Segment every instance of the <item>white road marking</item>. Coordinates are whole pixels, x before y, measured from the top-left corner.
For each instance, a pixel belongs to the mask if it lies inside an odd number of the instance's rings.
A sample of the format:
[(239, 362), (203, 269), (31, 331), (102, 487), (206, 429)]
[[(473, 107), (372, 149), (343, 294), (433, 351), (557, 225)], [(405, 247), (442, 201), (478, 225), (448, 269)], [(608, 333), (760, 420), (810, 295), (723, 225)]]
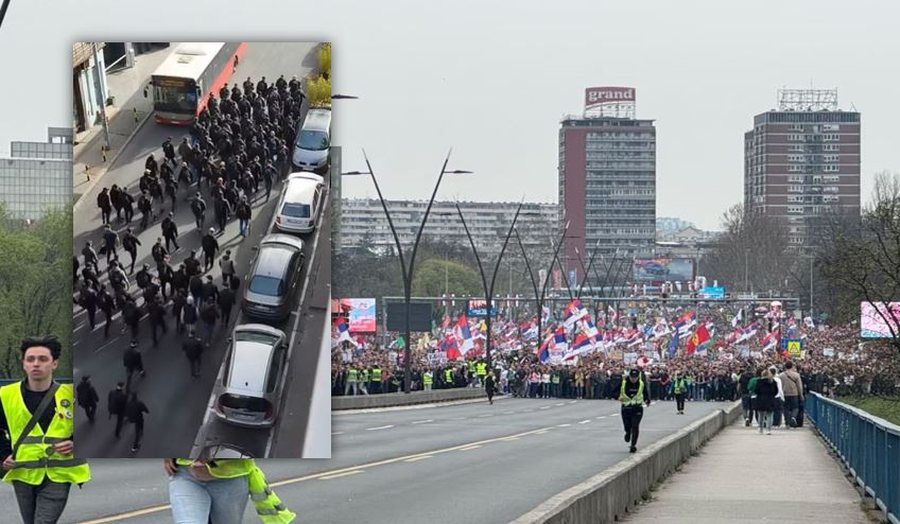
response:
[(548, 405), (549, 406), (544, 406), (539, 408), (540, 410), (544, 410), (549, 409), (552, 407)]
[(557, 404), (553, 404), (558, 407), (560, 406), (564, 406), (566, 404), (564, 403), (555, 403)]
[(577, 403), (577, 400), (574, 400), (569, 402), (570, 405), (573, 404)]
[(365, 472), (362, 470), (354, 470), (351, 471), (325, 476), (320, 477), (320, 480), (329, 480), (349, 476)]
[(493, 416), (493, 414), (482, 414), (484, 415), (480, 415), (476, 418), (485, 418)]
[(404, 460), (404, 462), (409, 463), (417, 462), (417, 461), (434, 458), (434, 457), (430, 455), (415, 457), (408, 459)]
[(585, 420), (581, 421), (578, 423), (582, 425), (590, 423), (592, 421), (589, 419), (587, 419)]
[(459, 451), (468, 451), (480, 448), (483, 446), (479, 444), (478, 445), (474, 445), (463, 448), (460, 448)]
[(508, 411), (506, 412), (501, 413), (505, 415), (513, 414), (515, 412), (513, 411)]
[(572, 425), (568, 423), (564, 423), (566, 424), (560, 424), (556, 426), (562, 428), (566, 427), (570, 427)]
[(386, 426), (381, 426), (369, 428), (366, 428), (367, 431), (375, 431), (379, 430), (388, 429), (395, 427), (394, 425), (384, 425)]
[(410, 424), (414, 425), (419, 424), (423, 424), (433, 422), (433, 419), (429, 419), (425, 420), (415, 421)]
[(331, 435), (341, 435), (345, 433), (343, 431), (339, 431), (337, 432), (332, 432)]

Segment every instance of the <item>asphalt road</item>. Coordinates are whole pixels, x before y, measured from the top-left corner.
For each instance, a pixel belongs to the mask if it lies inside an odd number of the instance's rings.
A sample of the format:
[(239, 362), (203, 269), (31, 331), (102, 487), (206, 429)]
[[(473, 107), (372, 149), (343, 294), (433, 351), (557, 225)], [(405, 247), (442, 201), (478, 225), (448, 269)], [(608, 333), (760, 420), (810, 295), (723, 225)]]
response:
[[(181, 346), (182, 339), (174, 333), (174, 320), (169, 318), (169, 332), (161, 338), (158, 346), (153, 348), (148, 321), (142, 320), (139, 348), (143, 354), (146, 376), (135, 380), (135, 389), (148, 407), (143, 445), (137, 454), (130, 453), (134, 426), (126, 426), (121, 439), (113, 438), (114, 422), (106, 418), (106, 396), (119, 380), (125, 380), (122, 354), (130, 339), (130, 334), (121, 334), (123, 325), (120, 315), (115, 316), (109, 339), (104, 339), (104, 317), (98, 312), (98, 326), (91, 332), (85, 312), (78, 306), (74, 311), (75, 380), (89, 374), (101, 398), (97, 422), (91, 425), (80, 410), (76, 414), (76, 452), (81, 457), (160, 457), (189, 455), (201, 427), (225, 349), (225, 339), (235, 324), (235, 312), (227, 329), (220, 325), (209, 349), (204, 353), (202, 373), (200, 379), (192, 379)], [(157, 125), (151, 120), (141, 128), (97, 186), (83, 198), (74, 215), (75, 252), (79, 255), (87, 239), (92, 239), (99, 247), (101, 224), (95, 198), (102, 188), (117, 184), (135, 189), (146, 158), (150, 154), (161, 156), (160, 144), (170, 135), (176, 145), (186, 130), (182, 128)], [(242, 82), (248, 75), (255, 80), (264, 75), (272, 82), (282, 73), (287, 78), (305, 75), (315, 63), (314, 43), (251, 43), (233, 78)], [(279, 188), (273, 188), (273, 199), (266, 205), (262, 199), (255, 201), (250, 236), (242, 242), (235, 219), (218, 239), (222, 251), (231, 248), (239, 275), (246, 272), (252, 252), (250, 248), (264, 235), (271, 220)], [(199, 250), (200, 237), (185, 198), (194, 193), (182, 188), (174, 215), (179, 228), (181, 250), (173, 254), (172, 264), (175, 269), (193, 248)], [(150, 248), (161, 232), (158, 220), (139, 236), (141, 241), (135, 271), (145, 262), (152, 263)], [(258, 442), (272, 440), (257, 433), (236, 443), (259, 449)], [(298, 382), (315, 382), (313, 365)], [(218, 284), (221, 280), (217, 263), (210, 273)], [(289, 394), (291, 401), (309, 404), (309, 396), (301, 399)], [(316, 280), (320, 288), (330, 283), (330, 263), (328, 280)], [(285, 324), (287, 332), (294, 324), (295, 314)], [(326, 234), (318, 246), (327, 245), (330, 234)], [(120, 259), (127, 261), (130, 257), (120, 249)], [(207, 224), (211, 225), (212, 213), (207, 211)], [(138, 213), (132, 225), (138, 230)], [(308, 240), (310, 251), (314, 243), (312, 235)], [(101, 257), (101, 269), (105, 269), (105, 257)], [(118, 225), (120, 234), (124, 232), (124, 225)], [(105, 271), (100, 280), (105, 281)]]
[[(492, 406), (483, 401), (455, 405), (334, 414), (333, 456), (330, 461), (296, 460), (267, 460), (259, 461), (280, 498), (306, 523), (368, 522), (418, 523), (427, 515), (447, 523), (506, 523), (527, 512), (551, 496), (577, 484), (630, 456), (625, 445), (617, 401), (501, 399)], [(166, 481), (159, 460), (147, 461), (92, 461), (94, 480), (80, 492), (73, 492), (62, 522), (112, 522), (149, 523), (169, 519)], [(662, 402), (645, 409), (638, 449), (726, 405), (722, 403), (687, 403), (686, 416), (675, 415), (673, 402)], [(13, 503), (11, 489), (0, 490), (0, 504)], [(248, 508), (243, 522), (255, 522), (252, 508)]]

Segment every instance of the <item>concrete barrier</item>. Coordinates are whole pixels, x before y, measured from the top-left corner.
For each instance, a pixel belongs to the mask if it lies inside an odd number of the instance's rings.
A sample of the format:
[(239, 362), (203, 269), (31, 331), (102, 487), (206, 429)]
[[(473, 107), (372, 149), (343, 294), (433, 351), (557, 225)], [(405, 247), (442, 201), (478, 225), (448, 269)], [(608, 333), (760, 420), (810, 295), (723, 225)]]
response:
[(643, 496), (655, 484), (670, 474), (707, 440), (741, 416), (740, 401), (727, 408), (714, 412), (667, 437), (651, 445), (592, 478), (549, 499), (528, 513), (515, 520), (513, 524), (581, 524), (612, 523), (623, 517)]
[(413, 405), (473, 399), (486, 398), (484, 388), (454, 388), (453, 389), (426, 391), (414, 391), (408, 394), (400, 393), (332, 397), (332, 411)]

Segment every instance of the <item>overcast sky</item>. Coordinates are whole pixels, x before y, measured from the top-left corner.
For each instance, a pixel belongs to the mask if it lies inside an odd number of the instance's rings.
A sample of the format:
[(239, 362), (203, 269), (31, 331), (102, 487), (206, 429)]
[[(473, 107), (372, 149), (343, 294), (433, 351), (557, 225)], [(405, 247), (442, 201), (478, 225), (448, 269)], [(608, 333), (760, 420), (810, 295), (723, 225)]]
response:
[[(447, 149), (454, 147), (450, 168), (474, 170), (477, 174), (445, 180), (439, 199), (557, 201), (557, 133), (561, 115), (581, 113), (585, 86), (622, 85), (637, 88), (637, 116), (655, 119), (658, 128), (657, 215), (682, 217), (704, 228), (716, 228), (722, 211), (742, 199), (743, 133), (752, 126), (752, 116), (775, 106), (778, 87), (839, 88), (840, 107), (862, 112), (863, 198), (869, 193), (874, 172), (882, 170), (900, 171), (900, 105), (897, 92), (900, 6), (893, 2), (817, 0), (736, 2), (708, 1), (520, 1), (504, 3), (468, 0), (437, 3), (415, 0), (284, 2), (265, 1), (243, 2), (157, 0), (151, 4), (92, 0), (71, 1), (13, 0), (0, 34), (6, 65), (0, 100), (0, 151), (7, 154), (10, 140), (44, 139), (47, 125), (71, 125), (71, 43), (75, 40), (330, 40), (334, 42), (335, 92), (358, 95), (360, 100), (335, 102), (334, 144), (344, 146), (344, 170), (363, 169), (361, 149), (365, 148), (388, 198), (428, 198)], [(375, 196), (370, 181), (361, 177), (344, 181), (348, 196)]]

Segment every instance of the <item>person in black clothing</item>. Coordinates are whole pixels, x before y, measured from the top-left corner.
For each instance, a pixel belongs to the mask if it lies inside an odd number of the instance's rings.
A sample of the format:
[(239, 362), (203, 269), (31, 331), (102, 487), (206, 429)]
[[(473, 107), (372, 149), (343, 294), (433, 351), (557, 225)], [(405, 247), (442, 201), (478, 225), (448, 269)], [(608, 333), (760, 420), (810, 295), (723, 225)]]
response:
[(200, 376), (201, 363), (201, 359), (205, 346), (202, 340), (196, 335), (196, 334), (192, 334), (183, 344), (183, 349), (190, 363), (190, 372), (192, 377), (196, 378)]
[(167, 327), (165, 317), (166, 311), (158, 296), (155, 299), (150, 301), (148, 305), (148, 311), (151, 327), (154, 346), (158, 346), (157, 328), (161, 328), (163, 335), (167, 334)]
[(112, 204), (108, 188), (104, 187), (101, 191), (97, 198), (97, 204), (101, 211), (101, 219), (103, 224), (109, 224), (112, 208)]
[(101, 284), (100, 289), (97, 295), (97, 304), (99, 309), (104, 313), (106, 322), (104, 328), (104, 337), (108, 339), (115, 307), (114, 299), (107, 290), (105, 284)]
[(133, 372), (139, 372), (142, 377), (146, 374), (144, 370), (141, 353), (137, 349), (137, 341), (133, 340), (123, 354), (123, 364), (127, 371), (128, 383), (129, 385)]
[(178, 233), (177, 225), (174, 221), (174, 213), (170, 212), (167, 217), (163, 220), (161, 224), (163, 235), (165, 239), (165, 246), (167, 251), (169, 251), (170, 240), (174, 246), (176, 251), (180, 249), (180, 247), (177, 241)]
[(104, 242), (103, 249), (106, 254), (108, 265), (111, 260), (119, 260), (116, 251), (116, 247), (118, 243), (118, 234), (112, 230), (109, 224), (104, 226), (103, 239)]
[(194, 216), (198, 231), (202, 231), (205, 221), (206, 204), (202, 197), (200, 192), (197, 192), (195, 196), (191, 201), (191, 209)]
[(133, 445), (131, 451), (134, 453), (140, 449), (144, 427), (144, 413), (149, 413), (147, 406), (138, 398), (136, 393), (133, 392), (129, 394), (129, 398), (125, 408), (125, 414), (129, 421), (135, 424), (135, 435)]
[(116, 420), (115, 437), (120, 438), (121, 431), (125, 417), (125, 408), (127, 401), (127, 396), (124, 390), (125, 383), (120, 381), (117, 385), (116, 389), (110, 391), (108, 395), (108, 420), (115, 414)]
[(137, 246), (143, 245), (133, 231), (133, 227), (128, 227), (125, 233), (122, 237), (121, 241), (123, 249), (130, 255), (131, 259), (129, 274), (133, 273), (134, 266), (137, 255)]
[(96, 313), (98, 305), (98, 298), (96, 293), (90, 285), (86, 285), (80, 292), (79, 301), (80, 305), (84, 308), (87, 313), (91, 331), (95, 330), (96, 317)]
[(493, 404), (493, 397), (495, 393), (495, 387), (496, 383), (494, 371), (490, 370), (485, 378), (484, 384), (485, 390), (490, 404)]
[(636, 445), (639, 435), (639, 427), (643, 414), (643, 404), (650, 405), (651, 401), (649, 390), (645, 377), (641, 371), (635, 368), (630, 371), (620, 387), (619, 399), (622, 404), (621, 413), (625, 434), (625, 442), (630, 444), (629, 452), (633, 453), (637, 450)]
[(751, 394), (748, 388), (749, 386), (749, 381), (753, 378), (753, 374), (749, 369), (745, 369), (740, 375), (738, 383), (738, 391), (741, 398), (742, 407), (745, 423), (745, 427), (749, 427), (751, 425), (753, 416), (753, 410), (751, 404)]
[(85, 411), (89, 421), (93, 423), (95, 419), (96, 408), (99, 401), (99, 397), (96, 390), (91, 383), (89, 375), (84, 375), (76, 388), (76, 401)]
[(230, 321), (230, 314), (236, 301), (234, 291), (230, 289), (229, 285), (226, 282), (218, 293), (218, 304), (221, 311), (223, 325), (227, 327)]
[(215, 237), (215, 228), (210, 228), (208, 233), (201, 238), (201, 246), (204, 253), (204, 271), (208, 271), (213, 267), (216, 253), (219, 251), (219, 245)]

